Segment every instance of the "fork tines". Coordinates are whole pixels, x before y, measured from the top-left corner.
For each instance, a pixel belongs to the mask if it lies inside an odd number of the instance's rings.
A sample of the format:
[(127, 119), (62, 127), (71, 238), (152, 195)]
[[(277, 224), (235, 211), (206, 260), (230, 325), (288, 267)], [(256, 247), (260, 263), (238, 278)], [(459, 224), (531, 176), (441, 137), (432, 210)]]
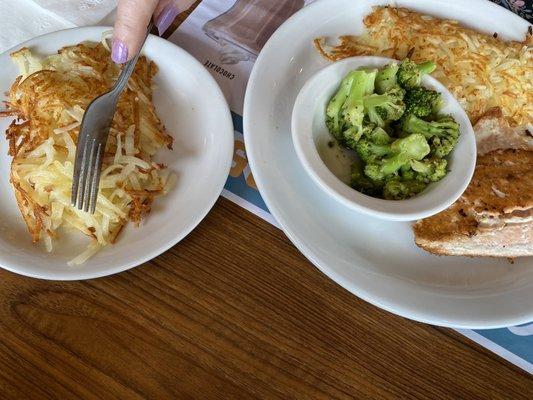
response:
[(77, 208), (86, 212), (95, 213), (97, 201), (99, 183), (103, 159), (103, 154), (105, 147), (97, 138), (88, 137), (80, 143), (81, 147), (77, 152), (74, 172), (73, 176), (72, 197), (72, 204)]

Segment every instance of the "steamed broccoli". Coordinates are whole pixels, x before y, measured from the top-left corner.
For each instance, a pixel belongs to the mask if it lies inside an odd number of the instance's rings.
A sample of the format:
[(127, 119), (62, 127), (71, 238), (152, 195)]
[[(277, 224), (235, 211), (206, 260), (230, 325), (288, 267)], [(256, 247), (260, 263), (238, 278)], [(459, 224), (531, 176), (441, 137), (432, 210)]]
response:
[(372, 131), (368, 137), (372, 140), (373, 143), (380, 145), (385, 145), (390, 144), (392, 140), (388, 133), (383, 129), (379, 127), (377, 127)]
[(425, 189), (426, 185), (425, 183), (417, 181), (405, 181), (401, 180), (397, 177), (391, 179), (386, 182), (383, 188), (383, 197), (388, 200), (401, 200), (406, 199), (412, 197), (416, 195)]
[(422, 182), (426, 183), (439, 181), (446, 176), (447, 172), (447, 160), (440, 158), (431, 158), (429, 159), (425, 159), (421, 161), (413, 160), (410, 163), (412, 170), (416, 172), (415, 179)]
[(428, 122), (413, 115), (408, 115), (403, 122), (402, 128), (406, 133), (415, 134), (423, 134), (428, 139), (432, 149), (432, 155), (441, 158), (449, 154), (453, 149), (457, 143), (460, 133), (458, 123), (450, 116), (440, 116), (437, 120)]
[(432, 148), (431, 155), (435, 157), (441, 158), (445, 157), (450, 154), (453, 149), (456, 145), (459, 137), (451, 137), (453, 136), (445, 137), (438, 137), (436, 136), (429, 140)]
[(399, 177), (400, 177), (402, 181), (409, 181), (416, 180), (417, 178), (418, 173), (416, 172), (412, 169), (410, 164), (406, 164), (400, 169), (399, 173)]
[(422, 134), (428, 139), (434, 136), (444, 137), (452, 135), (453, 136), (458, 136), (459, 126), (452, 116), (440, 116), (436, 121), (426, 121), (413, 115), (409, 115), (404, 121), (402, 128), (409, 133), (417, 133)]
[(436, 65), (433, 61), (429, 61), (421, 64), (417, 64), (409, 59), (404, 59), (400, 65), (397, 74), (397, 80), (400, 86), (406, 89), (409, 89), (420, 86), (422, 77), (423, 75), (432, 73), (436, 69)]
[(357, 125), (358, 126), (352, 125), (345, 129), (342, 133), (342, 142), (341, 142), (344, 146), (349, 148), (353, 150), (356, 150), (358, 144), (362, 137), (370, 135), (376, 125), (370, 124), (366, 124), (361, 121), (361, 124)]
[(364, 105), (363, 100), (366, 95), (373, 93), (375, 80), (377, 74), (377, 70), (359, 70), (352, 73), (354, 78), (350, 90), (346, 99), (342, 106), (341, 112), (341, 116), (345, 121), (354, 125), (358, 125), (363, 118)]
[(392, 175), (386, 179), (383, 188), (382, 196), (386, 199), (395, 200), (400, 200), (412, 197), (421, 192), (430, 182), (434, 182), (443, 178), (446, 173), (446, 168), (447, 164), (446, 160), (438, 159), (424, 159), (420, 161), (412, 160), (408, 164), (404, 164), (399, 170), (397, 175)]
[(405, 115), (414, 115), (421, 118), (426, 117), (437, 112), (442, 107), (442, 99), (440, 93), (423, 87), (418, 87), (407, 90), (404, 100), (406, 107)]
[(410, 159), (420, 160), (424, 158), (430, 151), (428, 144), (423, 135), (416, 134), (412, 134), (404, 138), (395, 140), (391, 145), (391, 149), (393, 154), (399, 155), (403, 155)]
[(345, 145), (347, 141), (356, 142), (363, 133), (364, 106), (363, 101), (364, 96), (373, 92), (375, 79), (378, 70), (371, 71), (357, 70), (349, 73), (341, 83), (340, 88), (330, 101), (326, 110), (326, 124), (330, 132), (341, 144)]
[(430, 152), (430, 148), (424, 136), (420, 134), (412, 134), (403, 139), (398, 139), (390, 145), (390, 152), (388, 153), (388, 157), (372, 163), (368, 163), (365, 168), (365, 175), (375, 181), (383, 180), (388, 176), (394, 174), (404, 166), (409, 164), (411, 160), (422, 160)]
[(374, 181), (365, 175), (364, 176), (363, 170), (360, 163), (356, 163), (352, 165), (351, 182), (351, 187), (362, 193), (372, 196), (381, 196), (383, 182), (379, 181)]
[(382, 127), (386, 126), (388, 122), (399, 120), (405, 112), (405, 105), (403, 99), (406, 92), (398, 86), (395, 86), (383, 94), (379, 95), (377, 94), (373, 94), (364, 98), (364, 107), (370, 121), (378, 126)]
[(375, 85), (376, 89), (376, 93), (383, 94), (391, 89), (397, 85), (397, 79), (396, 77), (399, 67), (398, 63), (392, 63), (378, 71), (376, 78)]
[(355, 74), (355, 71), (348, 74), (343, 80), (340, 85), (340, 87), (336, 93), (331, 99), (326, 109), (326, 124), (330, 132), (336, 139), (340, 140), (342, 137), (341, 133), (344, 124), (340, 115), (341, 109), (347, 98), (350, 93)]
[(391, 147), (390, 145), (391, 139), (385, 130), (378, 127), (369, 134), (359, 140), (355, 148), (361, 160), (366, 163), (374, 163), (386, 155), (391, 154)]
[(418, 65), (407, 58), (400, 64), (391, 64), (379, 70), (373, 69), (362, 69), (350, 72), (342, 82), (336, 94), (331, 98), (326, 111), (326, 124), (331, 133), (340, 144), (356, 151), (360, 159), (352, 166), (351, 179), (351, 186), (362, 193), (377, 197), (394, 200), (407, 199), (421, 192), (429, 184), (443, 178), (447, 172), (447, 162), (444, 158), (456, 145), (459, 135), (459, 126), (451, 116), (436, 116), (442, 105), (441, 93), (420, 86), (422, 76), (433, 71), (436, 66), (432, 61)]

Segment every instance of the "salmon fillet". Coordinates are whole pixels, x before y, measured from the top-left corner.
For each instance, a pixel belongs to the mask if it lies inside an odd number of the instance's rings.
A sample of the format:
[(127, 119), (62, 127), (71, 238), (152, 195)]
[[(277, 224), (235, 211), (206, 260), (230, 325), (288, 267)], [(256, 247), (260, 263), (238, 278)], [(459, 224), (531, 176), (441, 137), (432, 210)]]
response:
[(473, 179), (465, 192), (458, 201), (446, 210), (432, 217), (419, 221), (414, 225), (415, 241), (418, 246), (434, 254), (449, 255), (507, 257), (533, 256), (533, 146), (530, 131), (525, 127), (511, 129), (498, 110), (492, 110), (479, 120), (475, 127), (476, 137), (478, 144), (478, 159)]

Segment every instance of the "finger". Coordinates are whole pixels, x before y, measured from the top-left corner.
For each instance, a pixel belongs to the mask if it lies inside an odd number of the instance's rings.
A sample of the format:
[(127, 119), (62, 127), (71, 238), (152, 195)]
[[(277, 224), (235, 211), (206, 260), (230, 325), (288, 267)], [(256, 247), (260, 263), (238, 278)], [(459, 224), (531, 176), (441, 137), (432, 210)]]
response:
[(158, 4), (158, 0), (118, 0), (117, 18), (115, 24), (113, 39), (112, 54), (113, 61), (120, 64), (128, 61), (138, 52), (146, 34), (146, 29), (152, 17), (154, 10)]
[(195, 2), (195, 0), (161, 0), (156, 8), (155, 13), (156, 17), (155, 19), (159, 34), (161, 37), (165, 33), (172, 24), (176, 18), (181, 12), (185, 11), (191, 7)]

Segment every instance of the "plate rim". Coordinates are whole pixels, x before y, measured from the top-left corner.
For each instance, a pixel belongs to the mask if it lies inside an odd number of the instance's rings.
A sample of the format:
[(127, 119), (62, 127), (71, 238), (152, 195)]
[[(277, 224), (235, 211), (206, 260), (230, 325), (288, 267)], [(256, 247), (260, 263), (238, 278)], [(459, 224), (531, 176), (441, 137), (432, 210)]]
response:
[[(507, 318), (496, 318), (492, 321), (487, 323), (467, 322), (452, 322), (403, 306), (390, 306), (384, 303), (382, 299), (373, 296), (360, 287), (356, 287), (345, 279), (341, 277), (330, 268), (323, 264), (313, 250), (305, 244), (289, 226), (281, 211), (276, 207), (269, 191), (265, 190), (266, 184), (261, 173), (260, 161), (255, 159), (257, 151), (255, 148), (254, 139), (250, 139), (254, 124), (251, 122), (252, 108), (251, 92), (258, 77), (259, 67), (266, 56), (264, 50), (270, 48), (277, 37), (283, 34), (284, 29), (305, 13), (311, 13), (319, 4), (329, 2), (333, 3), (339, 0), (315, 0), (314, 2), (306, 6), (284, 22), (269, 39), (258, 57), (252, 69), (246, 91), (243, 110), (243, 127), (248, 159), (249, 164), (257, 186), (269, 210), (289, 239), (302, 254), (320, 271), (327, 277), (352, 294), (371, 304), (394, 314), (412, 320), (432, 325), (458, 329), (496, 329), (528, 323), (533, 320), (533, 313), (521, 317)], [(482, 0), (471, 0), (472, 4), (476, 2), (478, 7), (487, 7), (504, 14), (511, 16), (522, 23), (528, 23), (517, 15), (506, 9), (491, 2)], [(394, 3), (394, 0), (390, 0), (386, 3)], [(438, 3), (442, 0), (434, 0)], [(452, 1), (460, 3), (459, 0)]]
[[(140, 266), (166, 252), (183, 240), (202, 222), (212, 209), (220, 197), (225, 185), (232, 163), (234, 148), (234, 126), (230, 108), (220, 87), (216, 81), (196, 58), (179, 46), (156, 35), (150, 34), (149, 39), (174, 49), (180, 56), (189, 60), (196, 68), (205, 80), (216, 90), (210, 93), (213, 102), (218, 102), (222, 108), (220, 112), (225, 115), (224, 121), (219, 122), (221, 127), (217, 134), (221, 144), (227, 148), (225, 164), (216, 168), (224, 172), (219, 174), (224, 177), (215, 187), (214, 193), (218, 193), (210, 198), (205, 207), (201, 209), (193, 220), (181, 230), (179, 234), (167, 241), (159, 247), (155, 248), (146, 255), (134, 261), (123, 263), (117, 263), (118, 266), (99, 272), (92, 272), (88, 269), (75, 269), (71, 271), (51, 272), (35, 272), (22, 267), (22, 269), (1, 263), (0, 268), (14, 273), (32, 278), (55, 281), (79, 281), (100, 278), (117, 274)], [(18, 44), (1, 53), (0, 57), (5, 56), (21, 48), (29, 46), (36, 41), (44, 39), (49, 36), (64, 35), (74, 31), (81, 33), (85, 31), (93, 33), (97, 32), (101, 33), (113, 27), (103, 25), (68, 28), (40, 35)]]

